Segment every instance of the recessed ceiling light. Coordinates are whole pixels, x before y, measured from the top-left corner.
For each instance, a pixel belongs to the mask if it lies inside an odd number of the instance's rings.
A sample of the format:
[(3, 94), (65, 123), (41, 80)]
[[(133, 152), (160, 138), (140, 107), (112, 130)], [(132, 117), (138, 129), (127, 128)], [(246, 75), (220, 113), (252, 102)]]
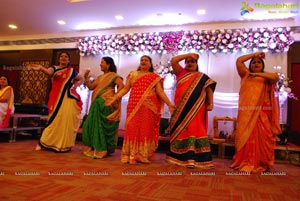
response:
[(123, 20), (125, 18), (121, 15), (116, 15), (115, 18), (117, 20)]
[(90, 1), (88, 0), (67, 0), (68, 2), (73, 3), (81, 2)]
[(17, 26), (13, 24), (9, 24), (8, 27), (12, 29), (17, 29), (18, 27)]
[(111, 27), (111, 25), (106, 23), (98, 22), (88, 22), (84, 23), (77, 25), (78, 26), (74, 29), (79, 30), (93, 30), (106, 28)]
[(188, 23), (194, 23), (196, 20), (193, 19), (183, 15), (180, 13), (157, 13), (157, 14), (150, 16), (149, 16), (138, 21), (138, 24), (142, 26), (157, 25), (180, 25)]
[(65, 25), (66, 23), (66, 22), (62, 20), (58, 20), (57, 23), (61, 25)]
[(202, 15), (206, 14), (206, 10), (202, 9), (198, 9), (197, 12), (198, 15)]

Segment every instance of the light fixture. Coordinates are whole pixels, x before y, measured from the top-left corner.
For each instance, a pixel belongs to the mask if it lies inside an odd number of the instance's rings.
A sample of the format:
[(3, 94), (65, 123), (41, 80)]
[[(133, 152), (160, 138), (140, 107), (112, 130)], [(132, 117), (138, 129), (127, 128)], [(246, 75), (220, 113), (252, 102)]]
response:
[(106, 28), (111, 27), (111, 25), (106, 23), (98, 22), (88, 22), (84, 23), (77, 25), (78, 26), (74, 29), (79, 30), (93, 30)]
[(184, 24), (191, 23), (195, 22), (196, 20), (191, 18), (187, 16), (182, 15), (182, 13), (157, 13), (157, 14), (150, 16), (147, 17), (138, 21), (138, 24), (142, 26), (157, 25), (180, 25)]
[(17, 29), (18, 27), (17, 26), (13, 24), (9, 24), (8, 27), (12, 29)]
[(206, 14), (206, 10), (202, 9), (198, 9), (197, 12), (198, 15), (202, 15)]
[(120, 21), (124, 19), (125, 18), (121, 15), (116, 15), (115, 18), (116, 20)]
[(58, 20), (57, 23), (61, 25), (65, 25), (67, 23), (63, 20)]
[(90, 0), (67, 0), (68, 2), (72, 3), (85, 2)]

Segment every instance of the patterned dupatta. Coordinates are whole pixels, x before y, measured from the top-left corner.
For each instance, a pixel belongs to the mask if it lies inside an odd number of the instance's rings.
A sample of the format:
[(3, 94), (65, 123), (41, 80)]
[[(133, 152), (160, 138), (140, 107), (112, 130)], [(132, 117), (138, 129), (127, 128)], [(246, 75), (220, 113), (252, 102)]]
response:
[(49, 118), (48, 123), (51, 124), (51, 123), (57, 114), (63, 101), (66, 91), (68, 96), (68, 97), (76, 100), (79, 107), (81, 107), (82, 103), (79, 95), (76, 91), (76, 89), (73, 85), (72, 80), (73, 82), (73, 78), (75, 78), (77, 73), (73, 68), (69, 67), (62, 68), (58, 68), (55, 66), (53, 66), (54, 70), (54, 74), (52, 76), (52, 82), (51, 91), (49, 95), (48, 108)]
[[(176, 86), (176, 91), (178, 90), (183, 91), (181, 98), (175, 109), (170, 121), (169, 129), (171, 133), (170, 143), (173, 143), (178, 137), (197, 113), (201, 107), (205, 107), (205, 103), (206, 93), (205, 88), (212, 84), (212, 89), (215, 90), (216, 83), (203, 73), (198, 72), (196, 73), (187, 73), (178, 80)], [(180, 86), (188, 81), (189, 85), (188, 88), (184, 89)]]
[[(106, 93), (110, 93), (110, 90), (113, 90), (114, 92), (114, 88), (108, 89), (109, 86), (120, 76), (118, 75), (114, 72), (109, 72), (104, 74), (99, 77), (99, 82), (98, 84), (102, 85), (100, 89), (97, 92), (95, 99), (100, 98), (102, 98), (103, 95), (104, 97)], [(121, 100), (118, 100), (114, 105), (114, 112), (113, 112), (105, 118), (110, 121), (118, 121), (120, 120), (121, 112)]]
[[(99, 77), (99, 82), (98, 84), (102, 85), (100, 89), (98, 91), (96, 97), (99, 97), (106, 93), (107, 91), (108, 86), (110, 86), (115, 80), (115, 79), (119, 77), (116, 73), (112, 72), (109, 72), (104, 74)], [(114, 90), (113, 88), (112, 90)]]
[(129, 74), (128, 79), (136, 79), (133, 84), (131, 88), (130, 97), (128, 102), (127, 111), (127, 115), (126, 124), (133, 118), (141, 106), (144, 105), (151, 109), (154, 113), (159, 114), (161, 113), (162, 103), (162, 102), (154, 92), (152, 91), (155, 85), (160, 82), (162, 78), (156, 74), (154, 73), (148, 73), (139, 77), (137, 77), (137, 75), (138, 71), (134, 71)]
[(6, 91), (10, 90), (10, 100), (9, 100), (7, 109), (5, 117), (3, 121), (2, 125), (0, 125), (0, 128), (4, 128), (8, 127), (11, 114), (13, 110), (14, 106), (14, 95), (13, 88), (10, 86), (6, 86), (5, 88), (0, 91), (0, 96), (2, 96)]
[[(256, 125), (257, 120), (262, 110), (267, 110), (271, 111), (271, 120), (270, 118), (273, 133), (278, 135), (281, 131), (279, 120), (279, 107), (277, 97), (276, 99), (274, 91), (275, 89), (275, 84), (270, 84), (265, 81), (265, 79), (257, 77), (249, 77), (246, 75), (242, 80), (239, 95), (239, 105), (237, 123), (238, 121), (238, 127), (235, 136), (235, 142), (237, 151), (243, 148), (243, 147), (247, 141)], [(270, 98), (271, 108), (262, 108), (264, 107), (263, 103), (266, 96), (269, 96), (270, 93)], [(267, 91), (268, 85), (271, 85), (271, 90)], [(258, 95), (252, 95), (256, 93)]]

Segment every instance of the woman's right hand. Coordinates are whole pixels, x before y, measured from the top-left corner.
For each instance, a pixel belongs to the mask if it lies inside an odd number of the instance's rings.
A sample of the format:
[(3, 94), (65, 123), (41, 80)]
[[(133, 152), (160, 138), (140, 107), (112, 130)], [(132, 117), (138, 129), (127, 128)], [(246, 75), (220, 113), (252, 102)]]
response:
[(199, 58), (199, 54), (195, 53), (190, 53), (191, 57), (196, 60), (200, 59)]
[(113, 98), (106, 102), (105, 103), (106, 106), (112, 106), (113, 104), (117, 99), (114, 95)]
[(265, 57), (265, 53), (263, 52), (256, 52), (254, 55), (254, 57), (256, 57), (264, 59)]
[(39, 64), (30, 64), (29, 67), (34, 70), (39, 71), (41, 70), (42, 66)]
[(84, 74), (84, 78), (88, 78), (90, 71), (91, 70), (87, 69)]
[(91, 70), (87, 69), (84, 74), (84, 78), (87, 79), (89, 75), (90, 71)]

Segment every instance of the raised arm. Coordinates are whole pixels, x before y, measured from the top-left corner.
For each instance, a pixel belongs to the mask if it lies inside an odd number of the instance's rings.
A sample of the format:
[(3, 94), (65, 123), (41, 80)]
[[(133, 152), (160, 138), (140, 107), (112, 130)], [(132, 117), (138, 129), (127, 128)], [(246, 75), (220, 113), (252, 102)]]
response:
[(49, 76), (53, 76), (52, 75), (54, 72), (53, 68), (48, 68), (41, 66), (43, 65), (37, 64), (30, 64), (30, 68), (37, 71), (41, 71), (47, 75)]
[(90, 71), (91, 70), (86, 70), (84, 74), (84, 78), (86, 85), (90, 91), (91, 90), (92, 90), (96, 88), (97, 84), (97, 79), (96, 79), (92, 82), (91, 83), (89, 75)]
[(176, 74), (180, 72), (183, 67), (179, 64), (180, 61), (181, 63), (181, 61), (191, 57), (192, 58), (196, 60), (200, 59), (199, 58), (199, 55), (195, 53), (188, 53), (186, 54), (178, 55), (172, 58), (171, 60), (171, 64), (174, 74)]
[(266, 58), (265, 57), (265, 53), (261, 52), (256, 52), (258, 53), (253, 53), (240, 56), (236, 61), (236, 65), (237, 71), (240, 77), (244, 77), (247, 73), (249, 70), (244, 63), (245, 62), (254, 57)]
[(73, 82), (75, 86), (76, 87), (80, 85), (84, 82), (84, 78), (79, 74), (74, 78), (74, 82)]

